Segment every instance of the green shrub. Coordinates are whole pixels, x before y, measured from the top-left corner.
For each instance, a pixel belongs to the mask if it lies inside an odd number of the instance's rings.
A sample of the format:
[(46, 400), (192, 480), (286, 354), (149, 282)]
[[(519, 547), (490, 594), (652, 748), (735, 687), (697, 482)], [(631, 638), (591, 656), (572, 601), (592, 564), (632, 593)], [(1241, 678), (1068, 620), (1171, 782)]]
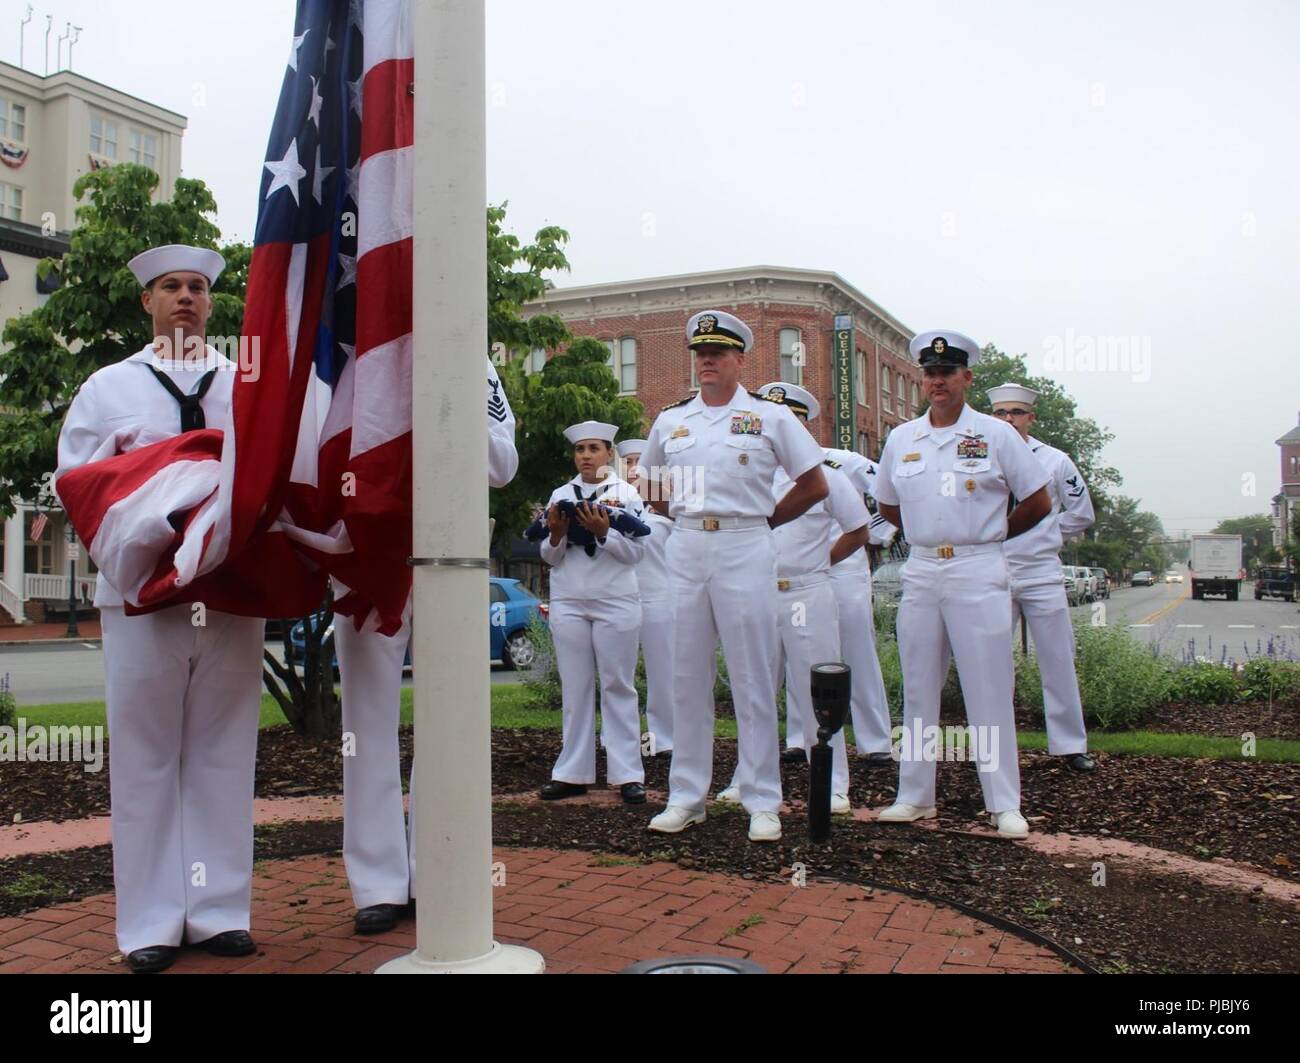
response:
[(1094, 626), (1085, 622), (1076, 625), (1076, 666), (1085, 718), (1104, 728), (1124, 729), (1133, 726), (1151, 708), (1168, 700), (1173, 678), (1168, 662), (1134, 641), (1122, 627)]
[(892, 637), (882, 636), (878, 637), (876, 646), (888, 702), (891, 710), (891, 719), (896, 723), (902, 721), (903, 688), (901, 665), (897, 641)]
[(534, 616), (528, 627), (528, 634), (534, 645), (536, 654), (533, 667), (525, 672), (521, 684), (525, 692), (524, 708), (540, 710), (555, 710), (560, 708), (562, 703), (561, 683), (555, 658), (554, 645), (549, 626), (538, 616)]
[(0, 683), (0, 726), (16, 726), (16, 699), (10, 688), (9, 674), (5, 673)]
[(1238, 681), (1232, 669), (1208, 662), (1201, 661), (1174, 667), (1172, 672), (1169, 700), (1189, 704), (1228, 704), (1237, 700), (1239, 693)]
[(1242, 669), (1242, 695), (1244, 699), (1266, 701), (1271, 705), (1276, 702), (1292, 703), (1300, 699), (1300, 663), (1266, 657), (1255, 657), (1248, 661)]
[(1037, 657), (1032, 654), (1026, 654), (1021, 650), (1018, 636), (1013, 645), (1013, 656), (1015, 679), (1015, 703), (1029, 707), (1039, 712), (1044, 710), (1041, 676)]

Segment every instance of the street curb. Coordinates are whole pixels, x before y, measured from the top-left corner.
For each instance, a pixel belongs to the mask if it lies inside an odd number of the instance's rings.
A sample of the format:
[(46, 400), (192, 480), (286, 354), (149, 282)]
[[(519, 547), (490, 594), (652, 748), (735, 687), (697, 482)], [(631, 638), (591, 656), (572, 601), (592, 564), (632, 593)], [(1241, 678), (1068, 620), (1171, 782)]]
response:
[(48, 639), (18, 640), (0, 640), (0, 653), (7, 647), (23, 647), (53, 645), (69, 645), (92, 644), (102, 647), (102, 637), (71, 638), (60, 637)]

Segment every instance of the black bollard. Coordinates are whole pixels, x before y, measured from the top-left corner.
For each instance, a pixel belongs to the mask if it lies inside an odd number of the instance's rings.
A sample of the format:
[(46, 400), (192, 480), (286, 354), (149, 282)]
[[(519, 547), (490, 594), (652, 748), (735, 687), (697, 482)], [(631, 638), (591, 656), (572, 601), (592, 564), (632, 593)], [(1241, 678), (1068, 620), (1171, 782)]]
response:
[(814, 665), (811, 670), (811, 692), (813, 711), (818, 723), (818, 741), (811, 751), (809, 794), (809, 830), (811, 841), (819, 843), (830, 840), (831, 808), (832, 752), (829, 742), (843, 726), (849, 710), (851, 691), (851, 669), (840, 661)]

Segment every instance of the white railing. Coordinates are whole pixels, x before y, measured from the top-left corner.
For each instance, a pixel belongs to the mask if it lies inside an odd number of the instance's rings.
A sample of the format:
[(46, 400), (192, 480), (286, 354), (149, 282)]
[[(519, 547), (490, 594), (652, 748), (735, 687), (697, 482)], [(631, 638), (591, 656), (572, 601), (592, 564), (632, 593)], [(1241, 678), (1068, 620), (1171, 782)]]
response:
[(66, 600), (68, 596), (68, 576), (64, 574), (39, 574), (25, 573), (24, 594), (24, 599), (51, 599)]
[(14, 590), (0, 579), (0, 606), (17, 622), (21, 623), (25, 618), (23, 603), (24, 599)]

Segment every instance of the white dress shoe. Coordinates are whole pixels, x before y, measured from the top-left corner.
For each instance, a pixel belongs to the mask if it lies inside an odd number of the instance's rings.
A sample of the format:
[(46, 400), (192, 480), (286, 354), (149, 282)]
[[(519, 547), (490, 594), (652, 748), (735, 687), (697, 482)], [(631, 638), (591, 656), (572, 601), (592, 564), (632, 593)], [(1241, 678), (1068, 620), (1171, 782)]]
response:
[(648, 830), (663, 833), (679, 833), (688, 827), (705, 821), (707, 814), (703, 811), (696, 811), (680, 806), (669, 805), (665, 810), (657, 815), (649, 822)]
[(1025, 839), (1029, 833), (1027, 822), (1016, 809), (995, 813), (990, 813), (991, 822), (997, 829), (997, 836), (1014, 839)]
[(847, 794), (832, 794), (830, 804), (830, 810), (832, 814), (849, 814), (852, 810), (850, 801)]
[(909, 823), (919, 820), (936, 818), (938, 812), (934, 806), (925, 807), (902, 803), (895, 803), (881, 812), (877, 818), (879, 822), (894, 823)]
[(780, 840), (782, 834), (779, 816), (774, 812), (763, 811), (752, 814), (748, 835), (749, 840), (755, 842), (772, 842)]
[(740, 794), (739, 787), (735, 785), (731, 785), (718, 793), (715, 798), (717, 802), (729, 804), (740, 804)]

